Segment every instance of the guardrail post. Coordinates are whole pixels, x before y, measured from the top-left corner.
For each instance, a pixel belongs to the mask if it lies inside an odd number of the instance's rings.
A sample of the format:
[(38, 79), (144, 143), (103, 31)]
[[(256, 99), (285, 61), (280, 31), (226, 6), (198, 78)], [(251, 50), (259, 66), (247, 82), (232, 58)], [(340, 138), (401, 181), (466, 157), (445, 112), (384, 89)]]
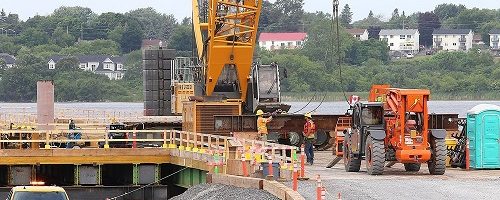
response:
[(105, 133), (105, 141), (104, 148), (106, 149), (110, 148), (108, 135), (108, 131), (106, 128)]
[(162, 148), (168, 148), (169, 146), (167, 144), (167, 135), (166, 130), (164, 130), (163, 135), (163, 143)]
[(190, 142), (191, 144), (190, 137), (191, 139), (190, 135), (193, 133), (191, 132), (186, 132), (186, 138), (187, 136), (186, 143), (186, 151), (191, 151), (192, 149), (191, 145)]
[(51, 148), (49, 142), (51, 133), (50, 135), (50, 131), (47, 131), (46, 134), (46, 138), (45, 149), (50, 149)]
[(137, 148), (137, 140), (136, 142), (137, 136), (136, 129), (134, 126), (132, 137), (133, 137), (133, 141), (132, 148)]
[(194, 145), (192, 151), (196, 153), (199, 151), (198, 144), (198, 138), (199, 134), (197, 133), (193, 133), (194, 135), (194, 143), (193, 141)]
[(208, 140), (208, 151), (211, 151), (212, 149), (212, 136), (210, 135), (207, 136)]
[(184, 132), (182, 130), (179, 135), (180, 136), (180, 140), (179, 144), (180, 142), (179, 146), (179, 150), (184, 150), (183, 141), (183, 136)]

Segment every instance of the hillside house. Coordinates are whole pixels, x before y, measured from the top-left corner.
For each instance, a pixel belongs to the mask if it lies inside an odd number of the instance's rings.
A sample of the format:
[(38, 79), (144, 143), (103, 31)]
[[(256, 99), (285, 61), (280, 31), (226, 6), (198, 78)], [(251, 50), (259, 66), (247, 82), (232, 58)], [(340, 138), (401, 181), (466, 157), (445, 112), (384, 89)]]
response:
[(307, 39), (307, 34), (305, 33), (261, 33), (259, 39), (259, 47), (270, 51), (272, 50), (287, 49), (297, 49), (302, 48)]
[(420, 42), (419, 44), (420, 32), (416, 29), (382, 29), (380, 32), (380, 41), (386, 41), (390, 50), (394, 52), (411, 53), (415, 54), (419, 52)]
[[(75, 57), (79, 60), (79, 69), (86, 71), (90, 71), (96, 74), (106, 75), (109, 79), (114, 80), (118, 80), (122, 79), (126, 70), (124, 66), (125, 58), (123, 57), (119, 57), (100, 55), (84, 55)], [(69, 57), (65, 56), (54, 56), (49, 58), (48, 65), (48, 69), (52, 70), (56, 70), (57, 63), (61, 60)]]
[(14, 56), (4, 53), (0, 53), (0, 60), (3, 60), (7, 68), (11, 68), (15, 66), (16, 64), (16, 58)]
[(499, 46), (500, 36), (500, 29), (494, 29), (489, 32), (490, 40), (490, 48), (493, 50), (500, 50), (500, 44)]
[(473, 45), (474, 33), (471, 29), (435, 29), (433, 33), (433, 48), (438, 50), (459, 51), (466, 51), (472, 48)]
[(347, 29), (346, 31), (350, 34), (355, 38), (361, 41), (365, 41), (369, 39), (369, 34), (367, 29)]

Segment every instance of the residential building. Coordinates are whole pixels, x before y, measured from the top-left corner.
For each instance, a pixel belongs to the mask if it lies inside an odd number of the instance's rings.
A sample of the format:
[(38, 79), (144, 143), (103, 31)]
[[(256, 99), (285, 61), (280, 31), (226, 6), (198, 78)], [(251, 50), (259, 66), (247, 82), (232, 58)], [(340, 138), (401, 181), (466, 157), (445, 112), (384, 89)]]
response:
[(472, 48), (474, 36), (474, 32), (470, 29), (435, 29), (433, 33), (433, 48), (438, 50), (459, 51), (459, 50), (464, 51), (468, 50)]
[(380, 40), (386, 41), (391, 51), (395, 51), (405, 53), (418, 53), (420, 45), (419, 40), (420, 34), (418, 29), (382, 29), (380, 32)]
[(477, 33), (475, 33), (473, 37), (473, 46), (476, 45), (481, 46), (485, 45), (485, 44), (482, 38), (481, 34)]
[(164, 42), (158, 39), (143, 39), (141, 45), (141, 49), (144, 49), (153, 47), (158, 48), (160, 46), (164, 47), (165, 46)]
[[(119, 57), (100, 55), (84, 55), (80, 56), (75, 56), (79, 61), (79, 69), (86, 71), (90, 71), (96, 74), (100, 74), (105, 75), (112, 80), (117, 80), (122, 79), (126, 70), (124, 66), (125, 58), (123, 57)], [(48, 65), (48, 69), (52, 70), (56, 70), (57, 64), (59, 61), (65, 58), (68, 58), (68, 56), (54, 56), (49, 58)]]
[(305, 33), (299, 32), (301, 33), (261, 33), (259, 39), (259, 47), (270, 51), (272, 50), (285, 49), (295, 49), (302, 48), (307, 39), (307, 34)]
[(7, 68), (11, 68), (15, 66), (16, 64), (16, 58), (14, 56), (4, 53), (0, 53), (0, 60), (3, 60)]
[(494, 29), (489, 32), (490, 40), (490, 48), (493, 50), (500, 50), (500, 42), (499, 44), (500, 38), (500, 29)]
[(354, 37), (361, 41), (364, 41), (369, 39), (369, 34), (367, 29), (347, 29), (347, 32), (353, 36)]

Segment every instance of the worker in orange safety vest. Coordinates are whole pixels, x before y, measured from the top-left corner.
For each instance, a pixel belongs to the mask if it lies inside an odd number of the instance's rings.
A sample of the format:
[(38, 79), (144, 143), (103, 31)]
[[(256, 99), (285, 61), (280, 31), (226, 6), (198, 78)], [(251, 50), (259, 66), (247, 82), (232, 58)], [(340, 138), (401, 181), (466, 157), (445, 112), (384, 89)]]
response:
[(304, 135), (305, 151), (304, 149), (307, 158), (307, 162), (311, 165), (313, 165), (314, 159), (314, 154), (313, 145), (315, 142), (316, 128), (315, 124), (312, 120), (312, 116), (309, 112), (304, 115), (306, 121), (304, 126), (303, 135)]
[(258, 134), (259, 134), (261, 140), (265, 142), (266, 140), (267, 142), (267, 137), (268, 133), (267, 124), (272, 120), (272, 116), (268, 118), (263, 117), (264, 113), (262, 110), (258, 110), (256, 114), (258, 116), (257, 123)]

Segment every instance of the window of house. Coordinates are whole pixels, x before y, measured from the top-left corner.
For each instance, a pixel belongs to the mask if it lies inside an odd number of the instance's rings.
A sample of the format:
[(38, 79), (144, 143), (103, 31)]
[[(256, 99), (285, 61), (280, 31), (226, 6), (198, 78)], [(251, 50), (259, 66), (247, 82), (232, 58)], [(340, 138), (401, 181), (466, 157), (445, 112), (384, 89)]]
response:
[(285, 43), (281, 43), (281, 47), (285, 47)]
[(272, 45), (274, 45), (276, 43), (273, 41), (271, 41)]
[(447, 35), (443, 36), (446, 38), (449, 36)]
[(91, 67), (93, 71), (96, 70), (96, 65), (94, 64), (92, 65), (91, 66)]
[(406, 39), (405, 35), (400, 35), (400, 39)]
[(458, 43), (453, 43), (453, 46), (456, 46), (457, 44)]
[(301, 46), (302, 45), (302, 41), (298, 41), (296, 42), (297, 46)]
[(293, 42), (288, 42), (288, 47), (291, 47), (293, 44)]
[(266, 42), (264, 40), (262, 43), (262, 46), (265, 46), (266, 44)]
[(393, 35), (390, 35), (390, 38), (393, 38)]
[(360, 39), (358, 38), (362, 37), (360, 35), (356, 35), (356, 38)]
[(85, 69), (86, 67), (86, 65), (84, 64), (80, 64), (80, 69)]
[(51, 63), (49, 65), (49, 69), (55, 69), (55, 64)]
[(394, 46), (394, 43), (390, 43), (390, 46)]
[(123, 65), (121, 64), (117, 64), (117, 70), (123, 70)]
[(448, 44), (446, 42), (444, 46), (448, 46)]
[(407, 38), (410, 39), (413, 37), (411, 35), (407, 35)]

